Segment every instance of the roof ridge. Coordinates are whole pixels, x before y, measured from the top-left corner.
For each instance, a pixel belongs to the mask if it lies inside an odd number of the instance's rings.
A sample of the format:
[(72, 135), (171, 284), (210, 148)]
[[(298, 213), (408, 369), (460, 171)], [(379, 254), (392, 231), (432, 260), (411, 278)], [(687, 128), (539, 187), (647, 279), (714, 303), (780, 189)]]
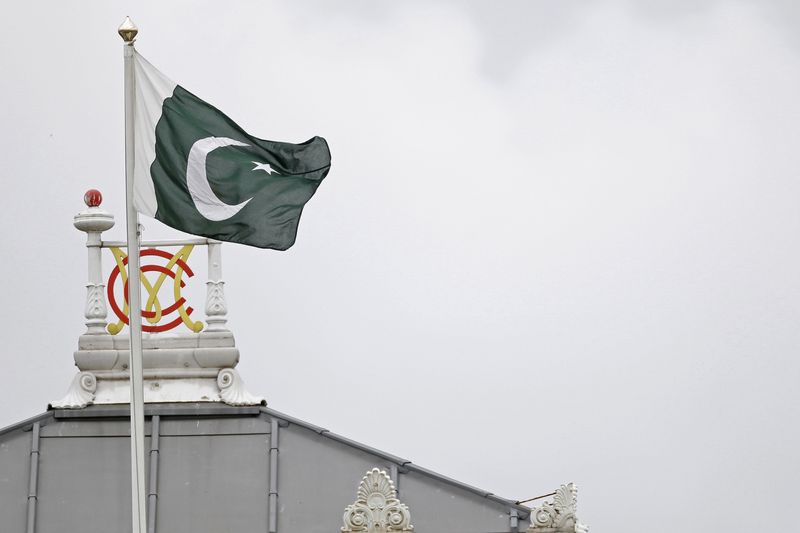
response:
[(525, 513), (521, 518), (526, 518), (531, 511), (530, 507), (520, 504), (515, 500), (508, 499), (466, 483), (454, 479), (429, 469), (417, 465), (410, 460), (402, 458), (340, 435), (329, 430), (294, 417), (268, 407), (260, 407), (261, 412), (289, 423), (311, 430), (320, 435), (360, 450), (380, 457), (408, 470), (430, 477), (480, 496), (495, 502), (503, 504)]

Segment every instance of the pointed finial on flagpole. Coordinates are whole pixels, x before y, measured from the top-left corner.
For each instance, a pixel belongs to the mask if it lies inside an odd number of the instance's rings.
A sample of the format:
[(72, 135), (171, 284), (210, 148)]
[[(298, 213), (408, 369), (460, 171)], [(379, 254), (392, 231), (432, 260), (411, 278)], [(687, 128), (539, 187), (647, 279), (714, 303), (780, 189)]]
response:
[(135, 39), (138, 33), (138, 29), (128, 15), (118, 29), (118, 33), (122, 38), (126, 44), (131, 44)]

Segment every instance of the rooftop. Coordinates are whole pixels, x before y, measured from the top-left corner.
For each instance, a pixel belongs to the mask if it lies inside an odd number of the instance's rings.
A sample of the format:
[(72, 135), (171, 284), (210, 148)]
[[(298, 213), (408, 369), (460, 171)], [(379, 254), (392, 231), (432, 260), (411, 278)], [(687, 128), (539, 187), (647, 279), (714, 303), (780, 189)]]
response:
[[(440, 533), (537, 532), (583, 532), (587, 529), (575, 518), (576, 486), (565, 484), (551, 494), (553, 500), (534, 508), (456, 480), (268, 407), (265, 400), (248, 392), (236, 368), (240, 355), (228, 326), (220, 243), (205, 238), (179, 241), (143, 242), (142, 280), (147, 293), (143, 315), (148, 320), (143, 345), (149, 531), (189, 532), (252, 531), (312, 533), (318, 531), (426, 531)], [(81, 335), (73, 358), (78, 369), (64, 397), (53, 401), (45, 413), (0, 430), (0, 510), (5, 530), (38, 533), (130, 531), (129, 340), (124, 333), (127, 317), (124, 243), (102, 240), (102, 233), (114, 226), (113, 216), (100, 208), (99, 194), (87, 194), (87, 209), (75, 216), (75, 227), (86, 233), (89, 270), (85, 312), (87, 330)], [(205, 320), (200, 320), (182, 292), (184, 276), (194, 276), (189, 256), (196, 246), (207, 248), (208, 268)], [(102, 251), (109, 250), (114, 261), (106, 278)], [(116, 320), (109, 322), (109, 305)]]

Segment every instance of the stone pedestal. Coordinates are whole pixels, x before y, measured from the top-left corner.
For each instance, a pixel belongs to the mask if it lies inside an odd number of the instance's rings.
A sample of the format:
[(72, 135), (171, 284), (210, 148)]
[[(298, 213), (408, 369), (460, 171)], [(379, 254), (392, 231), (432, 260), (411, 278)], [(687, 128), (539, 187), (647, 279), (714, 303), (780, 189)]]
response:
[[(264, 400), (247, 392), (235, 368), (240, 357), (231, 331), (215, 331), (168, 336), (163, 334), (144, 335), (143, 343), (144, 402), (223, 402), (233, 405), (252, 405), (265, 404)], [(79, 348), (74, 354), (75, 363), (80, 371), (64, 399), (51, 403), (53, 408), (79, 408), (91, 404), (123, 404), (129, 402), (129, 339), (127, 335), (93, 335), (80, 336)]]
[[(199, 244), (208, 246), (208, 291), (206, 305), (206, 326), (204, 331), (196, 332), (198, 328), (178, 333), (142, 333), (143, 394), (145, 402), (222, 402), (232, 405), (250, 405), (267, 404), (264, 400), (247, 392), (235, 368), (239, 360), (239, 352), (235, 345), (233, 334), (227, 328), (227, 311), (222, 274), (221, 243), (208, 239), (189, 241), (176, 241), (156, 243), (141, 242), (139, 246), (181, 246), (183, 250)], [(124, 247), (126, 243), (116, 243), (102, 240), (102, 233), (114, 226), (114, 216), (101, 209), (102, 193), (92, 188), (84, 197), (87, 209), (74, 216), (74, 227), (87, 234), (88, 264), (88, 288), (85, 312), (87, 331), (79, 337), (78, 350), (73, 354), (78, 371), (65, 397), (50, 404), (54, 408), (81, 408), (91, 404), (127, 404), (130, 400), (130, 337), (125, 334), (111, 335), (121, 328), (109, 328), (106, 321), (107, 313), (102, 265), (102, 248)]]

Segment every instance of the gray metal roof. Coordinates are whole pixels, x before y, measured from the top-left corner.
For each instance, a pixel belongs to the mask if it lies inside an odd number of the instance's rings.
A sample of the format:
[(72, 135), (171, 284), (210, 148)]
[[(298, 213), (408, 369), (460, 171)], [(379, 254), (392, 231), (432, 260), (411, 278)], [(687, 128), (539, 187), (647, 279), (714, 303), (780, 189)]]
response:
[[(416, 532), (477, 533), (526, 530), (530, 508), (419, 466), (409, 460), (373, 448), (275, 410), (262, 406), (236, 407), (213, 403), (189, 404), (150, 404), (146, 405), (148, 461), (152, 531), (199, 533), (233, 531), (301, 532), (338, 531), (342, 524), (342, 511), (354, 501), (360, 479), (373, 467), (388, 472), (397, 486), (399, 500), (408, 506)], [(0, 514), (4, 531), (105, 533), (130, 531), (129, 431), (127, 406), (92, 406), (77, 410), (52, 410), (0, 430)]]
[(456, 480), (415, 464), (410, 460), (401, 458), (339, 435), (323, 428), (295, 418), (275, 410), (265, 407), (261, 407), (262, 412), (279, 419), (311, 430), (323, 436), (382, 458), (395, 464), (409, 471), (416, 472), (475, 494), (518, 510), (521, 516), (527, 517), (531, 508), (516, 503), (516, 501), (498, 496), (493, 493)]

